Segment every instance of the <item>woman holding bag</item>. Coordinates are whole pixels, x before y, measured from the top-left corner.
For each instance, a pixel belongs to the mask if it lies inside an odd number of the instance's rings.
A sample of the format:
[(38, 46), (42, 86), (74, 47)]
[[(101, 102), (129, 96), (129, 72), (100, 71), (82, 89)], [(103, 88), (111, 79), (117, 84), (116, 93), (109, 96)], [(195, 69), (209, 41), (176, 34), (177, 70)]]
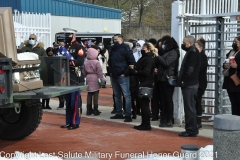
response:
[[(224, 79), (223, 88), (227, 90), (231, 104), (232, 111), (232, 115), (236, 115), (240, 116), (240, 84), (236, 85), (231, 77), (233, 77), (235, 73), (237, 77), (235, 78), (239, 78), (240, 76), (240, 36), (236, 37), (235, 37), (232, 46), (233, 49), (226, 55), (226, 60), (224, 64), (223, 63), (223, 68), (225, 69), (229, 68), (228, 73), (228, 75), (225, 75)], [(229, 60), (229, 64), (228, 62)]]
[[(136, 64), (134, 68), (135, 69), (129, 69), (131, 74), (134, 74), (136, 78), (139, 83), (139, 87), (146, 87), (150, 89), (151, 90), (153, 86), (153, 82), (154, 64), (154, 54), (153, 52), (155, 48), (151, 43), (144, 43), (142, 47), (141, 54), (142, 55), (141, 57)], [(150, 107), (149, 109), (150, 98), (144, 97), (139, 97), (139, 105), (140, 103), (142, 121), (140, 125), (138, 126), (134, 126), (135, 129), (140, 130), (151, 130), (150, 119)]]

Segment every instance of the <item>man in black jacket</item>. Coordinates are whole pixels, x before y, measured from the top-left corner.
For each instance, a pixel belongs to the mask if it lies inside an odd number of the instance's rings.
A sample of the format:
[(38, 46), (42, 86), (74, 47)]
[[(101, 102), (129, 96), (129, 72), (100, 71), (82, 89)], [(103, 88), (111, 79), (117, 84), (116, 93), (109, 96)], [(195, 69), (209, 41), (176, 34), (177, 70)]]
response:
[(132, 121), (131, 114), (131, 96), (130, 92), (129, 73), (129, 65), (133, 65), (135, 64), (135, 60), (133, 54), (128, 45), (124, 44), (123, 42), (123, 38), (121, 34), (118, 34), (114, 35), (114, 45), (110, 48), (109, 57), (109, 62), (108, 60), (109, 65), (109, 69), (112, 82), (112, 84), (116, 106), (117, 112), (118, 113), (114, 116), (109, 118), (114, 119), (123, 119), (122, 102), (121, 97), (121, 93), (123, 93), (125, 100), (126, 113), (124, 122), (130, 122)]
[(179, 136), (186, 137), (194, 137), (198, 134), (196, 110), (196, 100), (199, 82), (198, 81), (198, 76), (200, 68), (201, 59), (199, 51), (196, 48), (194, 44), (196, 39), (192, 36), (186, 36), (183, 40), (182, 49), (186, 51), (186, 53), (182, 62), (180, 71), (179, 80), (182, 91), (184, 104), (185, 120), (185, 127), (186, 131), (179, 134)]

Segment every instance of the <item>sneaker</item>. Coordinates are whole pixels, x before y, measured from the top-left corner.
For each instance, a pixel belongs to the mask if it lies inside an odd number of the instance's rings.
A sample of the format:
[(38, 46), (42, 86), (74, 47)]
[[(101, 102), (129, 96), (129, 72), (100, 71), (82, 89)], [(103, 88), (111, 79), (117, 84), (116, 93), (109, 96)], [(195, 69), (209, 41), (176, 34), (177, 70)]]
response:
[(132, 118), (128, 116), (125, 116), (125, 118), (124, 122), (132, 122)]
[(172, 122), (164, 122), (166, 123), (162, 123), (158, 126), (161, 127), (173, 127), (173, 126)]
[(117, 114), (111, 117), (109, 118), (112, 119), (124, 119), (123, 115), (119, 115)]
[(65, 108), (63, 107), (58, 107), (57, 110), (61, 110)]

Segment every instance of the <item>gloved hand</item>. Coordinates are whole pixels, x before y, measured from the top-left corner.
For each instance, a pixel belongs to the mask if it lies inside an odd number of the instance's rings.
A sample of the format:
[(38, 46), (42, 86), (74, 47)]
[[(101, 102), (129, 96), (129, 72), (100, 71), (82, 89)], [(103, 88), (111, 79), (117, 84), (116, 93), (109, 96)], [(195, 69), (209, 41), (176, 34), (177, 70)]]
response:
[(137, 70), (133, 69), (132, 70), (130, 67), (129, 72), (131, 75), (137, 74)]

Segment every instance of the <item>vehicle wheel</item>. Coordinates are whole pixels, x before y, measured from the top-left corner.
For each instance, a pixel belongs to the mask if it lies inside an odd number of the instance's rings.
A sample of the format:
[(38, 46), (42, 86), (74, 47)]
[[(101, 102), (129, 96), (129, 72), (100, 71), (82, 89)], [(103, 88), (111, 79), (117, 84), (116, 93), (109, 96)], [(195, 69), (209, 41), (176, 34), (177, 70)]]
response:
[(41, 120), (42, 116), (42, 109), (41, 104), (39, 100), (26, 100), (21, 103), (21, 107), (20, 112), (19, 114), (15, 112), (15, 108), (2, 108), (0, 112), (0, 138), (6, 140), (17, 140), (22, 139), (28, 136), (35, 131), (39, 124)]

